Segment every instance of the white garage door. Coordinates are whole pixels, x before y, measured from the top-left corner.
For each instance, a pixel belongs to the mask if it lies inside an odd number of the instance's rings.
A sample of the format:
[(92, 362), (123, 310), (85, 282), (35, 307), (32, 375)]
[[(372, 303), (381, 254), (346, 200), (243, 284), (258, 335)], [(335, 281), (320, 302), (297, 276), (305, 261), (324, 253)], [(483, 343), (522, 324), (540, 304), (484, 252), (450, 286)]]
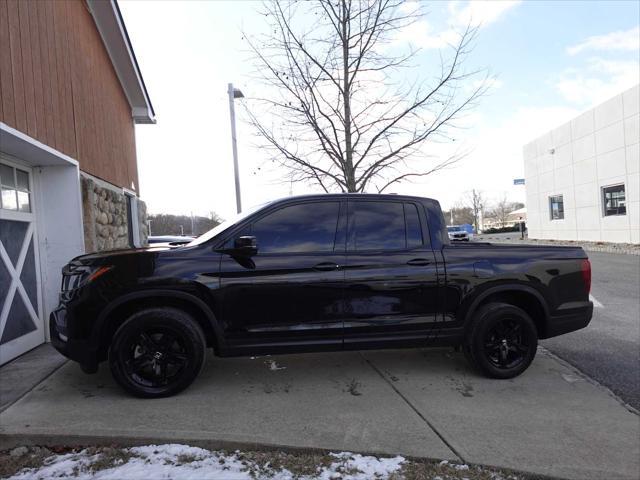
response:
[(33, 196), (32, 170), (3, 158), (0, 161), (0, 352), (0, 365), (5, 363), (44, 342), (44, 325), (41, 306), (41, 282)]

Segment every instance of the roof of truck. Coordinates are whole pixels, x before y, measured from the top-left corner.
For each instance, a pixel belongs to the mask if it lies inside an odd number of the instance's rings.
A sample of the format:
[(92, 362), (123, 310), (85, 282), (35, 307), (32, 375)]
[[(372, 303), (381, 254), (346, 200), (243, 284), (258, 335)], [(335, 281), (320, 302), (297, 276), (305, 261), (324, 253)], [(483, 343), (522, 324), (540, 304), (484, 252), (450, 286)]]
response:
[(296, 195), (288, 197), (282, 197), (273, 201), (276, 202), (288, 200), (303, 199), (326, 198), (383, 198), (388, 199), (388, 198), (411, 199), (423, 201), (426, 200), (432, 202), (437, 202), (437, 200), (431, 198), (391, 193), (387, 194), (365, 193), (321, 193), (319, 194), (312, 194)]

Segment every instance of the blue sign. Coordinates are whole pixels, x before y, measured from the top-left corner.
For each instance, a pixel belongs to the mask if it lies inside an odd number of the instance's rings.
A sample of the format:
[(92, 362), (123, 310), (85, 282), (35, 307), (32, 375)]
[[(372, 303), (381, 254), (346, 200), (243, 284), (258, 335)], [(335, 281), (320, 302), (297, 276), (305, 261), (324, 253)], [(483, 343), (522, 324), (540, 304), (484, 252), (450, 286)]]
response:
[(524, 185), (525, 183), (525, 179), (523, 178), (517, 178), (513, 180), (513, 184), (516, 185)]

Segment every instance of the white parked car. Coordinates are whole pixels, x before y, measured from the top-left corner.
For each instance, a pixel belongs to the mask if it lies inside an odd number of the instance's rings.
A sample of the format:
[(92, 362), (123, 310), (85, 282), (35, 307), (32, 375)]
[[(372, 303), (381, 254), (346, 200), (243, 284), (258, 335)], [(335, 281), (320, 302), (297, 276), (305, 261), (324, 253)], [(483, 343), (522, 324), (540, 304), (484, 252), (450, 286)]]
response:
[(470, 241), (470, 234), (466, 231), (460, 226), (454, 226), (447, 226), (447, 230), (450, 241)]

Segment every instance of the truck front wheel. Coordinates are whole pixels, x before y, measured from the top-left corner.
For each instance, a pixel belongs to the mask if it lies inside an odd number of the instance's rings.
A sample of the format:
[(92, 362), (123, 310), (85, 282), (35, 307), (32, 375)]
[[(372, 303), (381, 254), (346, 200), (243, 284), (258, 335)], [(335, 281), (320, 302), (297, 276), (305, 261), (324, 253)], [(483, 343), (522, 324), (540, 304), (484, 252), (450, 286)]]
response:
[(109, 352), (109, 363), (113, 377), (125, 390), (136, 396), (147, 398), (166, 397), (177, 393), (189, 386), (200, 372), (204, 363), (206, 343), (204, 335), (198, 323), (187, 313), (173, 307), (143, 309), (129, 317), (118, 329), (111, 344)]
[(495, 302), (482, 306), (475, 314), (472, 321), (467, 330), (463, 346), (466, 358), (479, 370), (486, 376), (491, 378), (506, 379), (516, 377), (527, 369), (535, 357), (537, 346), (537, 331), (534, 323), (530, 316), (523, 310), (513, 305)]

